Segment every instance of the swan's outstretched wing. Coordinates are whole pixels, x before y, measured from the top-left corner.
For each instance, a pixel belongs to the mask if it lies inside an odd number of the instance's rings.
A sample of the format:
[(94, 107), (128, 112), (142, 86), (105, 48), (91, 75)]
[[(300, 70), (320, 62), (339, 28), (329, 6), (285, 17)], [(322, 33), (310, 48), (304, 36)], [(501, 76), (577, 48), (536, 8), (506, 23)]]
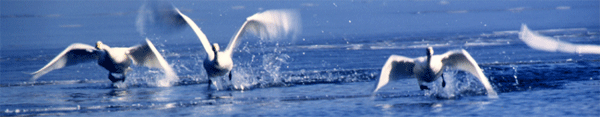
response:
[(485, 76), (480, 68), (476, 62), (470, 55), (467, 51), (463, 50), (453, 50), (455, 51), (450, 51), (442, 55), (442, 62), (444, 65), (444, 67), (448, 67), (465, 71), (470, 73), (478, 78), (482, 83), (486, 89), (489, 97), (494, 98), (498, 98), (497, 94), (493, 89), (487, 77)]
[(391, 55), (383, 67), (379, 79), (377, 79), (375, 87), (373, 91), (374, 92), (379, 91), (377, 90), (384, 86), (390, 81), (394, 81), (402, 77), (410, 77), (414, 75), (413, 69), (415, 65), (414, 60), (410, 58), (405, 57), (396, 55)]
[(129, 51), (129, 55), (132, 59), (136, 65), (144, 66), (154, 68), (159, 68), (164, 70), (166, 74), (170, 74), (175, 75), (175, 73), (164, 58), (163, 57), (157, 50), (153, 44), (147, 39), (146, 38), (146, 43), (137, 46), (131, 47)]
[(523, 41), (530, 47), (534, 49), (551, 52), (562, 52), (567, 53), (588, 54), (600, 54), (600, 46), (598, 45), (589, 45), (577, 44), (573, 44), (566, 42), (556, 40), (550, 37), (548, 37), (531, 32), (525, 24), (522, 24), (521, 30), (519, 33), (519, 38)]
[(100, 53), (97, 49), (89, 45), (77, 43), (73, 44), (72, 44), (59, 54), (51, 61), (49, 63), (39, 70), (31, 74), (34, 75), (31, 80), (35, 80), (41, 76), (53, 70), (62, 68), (68, 66), (75, 65), (79, 63), (89, 62), (94, 60), (98, 60)]
[(194, 21), (187, 16), (180, 12), (179, 9), (175, 8), (175, 9), (179, 14), (187, 23), (193, 30), (196, 34), (201, 42), (203, 47), (208, 55), (208, 58), (213, 58), (214, 54), (213, 49), (212, 51), (212, 46), (208, 40), (206, 36), (196, 24)]
[(179, 14), (175, 9), (173, 5), (167, 1), (160, 1), (147, 1), (139, 8), (138, 13), (135, 24), (136, 27), (141, 36), (150, 36), (159, 35), (163, 33), (171, 33), (179, 31), (184, 28), (185, 28), (187, 24), (183, 18)]
[(236, 34), (232, 38), (225, 51), (225, 53), (231, 55), (236, 46), (240, 43), (239, 39), (247, 32), (251, 33), (254, 35), (258, 36), (262, 39), (274, 39), (281, 38), (290, 34), (291, 32), (294, 36), (300, 33), (301, 28), (299, 16), (297, 12), (293, 10), (270, 10), (255, 14), (247, 18), (246, 22), (242, 25)]

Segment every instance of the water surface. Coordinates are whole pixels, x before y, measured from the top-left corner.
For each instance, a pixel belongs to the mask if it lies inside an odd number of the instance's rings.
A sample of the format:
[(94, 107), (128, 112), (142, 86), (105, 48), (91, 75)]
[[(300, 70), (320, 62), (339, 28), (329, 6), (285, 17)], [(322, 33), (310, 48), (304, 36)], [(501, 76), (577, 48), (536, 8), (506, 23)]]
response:
[[(0, 90), (0, 116), (52, 115), (83, 116), (203, 116), (207, 115), (228, 116), (244, 115), (293, 116), (422, 116), (503, 116), (507, 115), (524, 116), (600, 116), (600, 56), (545, 52), (531, 49), (518, 39), (518, 31), (522, 23), (528, 24), (529, 28), (542, 34), (572, 43), (600, 45), (599, 30), (600, 22), (598, 1), (376, 1), (178, 1), (172, 2), (200, 26), (211, 42), (226, 45), (231, 37), (248, 16), (269, 9), (298, 9), (302, 17), (302, 34), (295, 38), (275, 41), (263, 41), (249, 35), (234, 55), (233, 86), (223, 91), (207, 90), (207, 79), (201, 61), (206, 56), (197, 38), (189, 28), (157, 35), (140, 35), (136, 30), (135, 23), (137, 12), (143, 1), (18, 1), (7, 0), (1, 1)], [(112, 46), (131, 46), (141, 43), (148, 36), (176, 71), (181, 79), (170, 87), (159, 87), (151, 82), (160, 77), (160, 70), (137, 67), (117, 89), (107, 80), (107, 71), (94, 63), (82, 64), (53, 71), (32, 82), (28, 73), (38, 70), (70, 44), (75, 43), (94, 44), (97, 40)], [(461, 72), (449, 70), (445, 72), (449, 85), (443, 89), (439, 85), (441, 81), (430, 83), (434, 88), (429, 91), (420, 91), (415, 79), (404, 79), (389, 84), (373, 96), (372, 92), (382, 66), (391, 54), (413, 57), (424, 56), (427, 46), (432, 46), (437, 54), (456, 49), (466, 49), (479, 64), (499, 95), (499, 99), (489, 99), (475, 77)]]

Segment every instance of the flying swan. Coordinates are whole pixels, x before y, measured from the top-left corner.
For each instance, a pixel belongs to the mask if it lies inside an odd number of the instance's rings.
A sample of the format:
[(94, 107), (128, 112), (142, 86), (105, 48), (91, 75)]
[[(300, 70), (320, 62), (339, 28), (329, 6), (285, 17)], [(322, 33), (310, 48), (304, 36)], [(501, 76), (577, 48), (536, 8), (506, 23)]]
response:
[(550, 52), (576, 53), (577, 54), (600, 54), (600, 46), (598, 45), (571, 44), (567, 42), (559, 41), (550, 37), (545, 37), (547, 36), (540, 35), (529, 30), (526, 24), (522, 24), (521, 29), (519, 33), (519, 37), (525, 44), (534, 49)]
[(220, 51), (220, 46), (216, 43), (211, 45), (206, 36), (194, 22), (194, 21), (182, 13), (176, 8), (177, 13), (184, 19), (197, 35), (208, 56), (202, 62), (208, 76), (208, 89), (210, 89), (212, 82), (215, 78), (229, 74), (229, 80), (232, 79), (231, 71), (233, 67), (232, 56), (235, 47), (237, 47), (240, 42), (240, 38), (247, 32), (258, 36), (262, 39), (267, 38), (273, 39), (285, 36), (291, 33), (297, 34), (299, 31), (299, 20), (296, 12), (292, 10), (269, 10), (255, 14), (247, 18), (247, 19), (237, 32), (231, 39), (227, 47), (224, 51)]
[(442, 76), (442, 86), (445, 87), (445, 82), (442, 74), (445, 68), (452, 68), (468, 72), (477, 77), (485, 87), (487, 91), (488, 97), (493, 98), (498, 98), (497, 93), (493, 89), (489, 82), (487, 77), (483, 73), (474, 59), (470, 55), (467, 51), (463, 50), (455, 50), (447, 52), (441, 55), (433, 55), (433, 51), (432, 47), (427, 47), (427, 56), (419, 57), (414, 59), (396, 55), (391, 55), (383, 67), (379, 79), (377, 79), (375, 87), (373, 93), (377, 92), (380, 88), (386, 85), (390, 80), (395, 81), (403, 77), (416, 77), (420, 86), (420, 89), (423, 90), (430, 89), (422, 84), (424, 82), (433, 82)]
[(97, 42), (95, 48), (89, 45), (78, 43), (72, 44), (63, 51), (45, 66), (31, 75), (33, 75), (32, 80), (35, 80), (45, 74), (53, 70), (86, 62), (97, 61), (99, 65), (109, 71), (108, 77), (113, 83), (125, 81), (126, 73), (130, 70), (129, 66), (132, 64), (154, 68), (159, 68), (164, 70), (166, 76), (177, 77), (175, 73), (150, 41), (147, 38), (144, 44), (131, 47), (110, 47), (104, 44), (100, 41)]

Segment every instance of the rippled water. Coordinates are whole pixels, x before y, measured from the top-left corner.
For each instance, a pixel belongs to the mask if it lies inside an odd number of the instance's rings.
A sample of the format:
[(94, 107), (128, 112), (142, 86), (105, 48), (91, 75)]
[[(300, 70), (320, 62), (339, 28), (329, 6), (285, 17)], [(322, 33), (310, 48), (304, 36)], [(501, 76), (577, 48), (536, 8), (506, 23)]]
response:
[[(244, 115), (291, 116), (395, 116), (411, 115), (450, 116), (529, 116), (533, 115), (552, 116), (600, 116), (600, 56), (544, 52), (531, 49), (518, 39), (518, 33), (521, 23), (527, 23), (529, 28), (542, 34), (572, 43), (600, 45), (599, 2), (593, 1), (443, 1), (251, 1), (177, 1), (172, 3), (198, 23), (211, 42), (226, 45), (233, 34), (249, 15), (268, 9), (290, 8), (298, 9), (302, 17), (302, 34), (294, 39), (275, 41), (262, 41), (250, 35), (234, 55), (233, 85), (221, 91), (207, 90), (207, 79), (201, 61), (205, 56), (200, 43), (189, 28), (148, 36), (140, 36), (135, 27), (137, 11), (144, 1), (117, 2), (113, 1), (2, 1), (0, 61), (0, 116), (55, 115), (82, 116), (201, 116), (209, 115), (228, 116)], [(28, 74), (42, 67), (71, 43), (93, 44), (99, 40), (111, 46), (129, 46), (141, 43), (145, 37), (150, 38), (178, 74), (179, 80), (170, 87), (158, 87), (153, 81), (161, 78), (160, 70), (134, 67), (126, 82), (113, 86), (107, 78), (107, 71), (93, 63), (82, 64), (53, 71), (32, 82)], [(432, 46), (437, 54), (456, 49), (465, 49), (474, 57), (499, 95), (499, 99), (491, 99), (485, 96), (484, 88), (475, 77), (459, 71), (447, 70), (444, 75), (449, 85), (444, 88), (439, 87), (440, 80), (430, 84), (434, 86), (432, 90), (420, 91), (415, 79), (404, 79), (389, 84), (373, 96), (371, 92), (383, 64), (391, 54), (413, 57), (424, 56), (427, 46)]]

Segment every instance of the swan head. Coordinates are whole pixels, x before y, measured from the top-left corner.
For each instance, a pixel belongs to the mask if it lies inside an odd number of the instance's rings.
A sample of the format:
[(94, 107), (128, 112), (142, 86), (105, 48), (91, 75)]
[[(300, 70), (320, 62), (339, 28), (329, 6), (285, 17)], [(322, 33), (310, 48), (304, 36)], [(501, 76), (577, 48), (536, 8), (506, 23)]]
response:
[(100, 41), (97, 41), (95, 48), (99, 50), (105, 50), (110, 49), (110, 47), (104, 44)]
[(213, 43), (212, 48), (212, 49), (215, 54), (215, 55), (219, 52), (220, 48), (218, 44), (217, 43)]
[(103, 43), (101, 41), (97, 41), (96, 45), (96, 49), (97, 49), (101, 50), (102, 48)]
[(427, 50), (427, 58), (430, 59), (431, 57), (432, 55), (433, 57), (434, 52), (432, 47), (429, 47), (425, 50)]

